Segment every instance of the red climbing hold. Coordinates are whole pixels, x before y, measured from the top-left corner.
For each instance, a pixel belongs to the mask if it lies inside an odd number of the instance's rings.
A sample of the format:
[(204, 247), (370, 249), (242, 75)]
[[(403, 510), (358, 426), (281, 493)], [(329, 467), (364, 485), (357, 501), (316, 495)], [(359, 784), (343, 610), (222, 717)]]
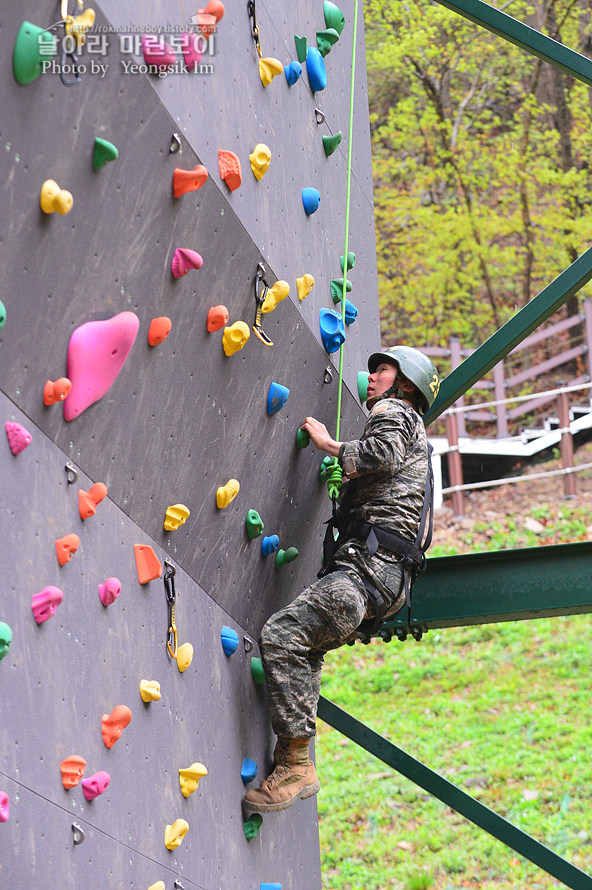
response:
[(220, 149), (218, 153), (220, 175), (222, 179), (226, 184), (230, 190), (235, 190), (241, 185), (242, 179), (242, 173), (240, 161), (237, 155), (232, 151)]
[(60, 566), (62, 566), (70, 560), (79, 547), (80, 541), (78, 535), (71, 533), (55, 541), (57, 558)]
[(79, 493), (79, 510), (82, 521), (94, 515), (98, 504), (107, 496), (108, 489), (105, 483), (97, 482), (86, 492), (80, 488)]
[(178, 168), (174, 169), (173, 186), (173, 194), (177, 198), (186, 193), (200, 189), (205, 182), (208, 176), (208, 172), (205, 166), (199, 164), (192, 170), (185, 170)]
[(138, 578), (140, 584), (144, 584), (162, 576), (162, 566), (152, 548), (148, 545), (135, 545), (134, 549)]

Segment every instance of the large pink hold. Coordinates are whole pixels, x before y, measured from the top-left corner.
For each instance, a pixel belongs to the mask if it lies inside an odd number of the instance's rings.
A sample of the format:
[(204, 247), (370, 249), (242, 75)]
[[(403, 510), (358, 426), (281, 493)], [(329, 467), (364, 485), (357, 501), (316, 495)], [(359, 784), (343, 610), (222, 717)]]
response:
[(16, 422), (5, 422), (5, 428), (8, 441), (12, 454), (16, 456), (22, 452), (27, 446), (31, 444), (32, 438), (31, 434), (20, 424)]
[(88, 778), (83, 779), (81, 783), (84, 795), (87, 801), (92, 800), (103, 793), (108, 786), (111, 780), (110, 774), (105, 771), (99, 771)]
[(185, 277), (191, 269), (200, 269), (203, 264), (203, 259), (200, 254), (193, 250), (186, 248), (176, 248), (171, 265), (172, 273), (175, 278)]
[(9, 798), (7, 793), (3, 791), (0, 791), (0, 822), (3, 823), (9, 820)]
[(32, 611), (37, 624), (43, 623), (53, 616), (63, 599), (63, 592), (58, 588), (54, 586), (47, 586), (40, 592), (32, 596)]
[(152, 65), (161, 70), (167, 69), (175, 64), (176, 59), (176, 55), (173, 49), (165, 40), (158, 36), (154, 35), (142, 35), (142, 49), (145, 61), (148, 65)]
[(111, 577), (98, 586), (100, 600), (105, 607), (112, 604), (121, 592), (121, 582), (115, 577)]
[(139, 318), (132, 312), (124, 311), (110, 319), (85, 323), (74, 331), (70, 340), (67, 359), (68, 377), (72, 383), (71, 392), (64, 402), (64, 417), (67, 422), (77, 417), (87, 408), (105, 395), (119, 374), (133, 346), (139, 327)]

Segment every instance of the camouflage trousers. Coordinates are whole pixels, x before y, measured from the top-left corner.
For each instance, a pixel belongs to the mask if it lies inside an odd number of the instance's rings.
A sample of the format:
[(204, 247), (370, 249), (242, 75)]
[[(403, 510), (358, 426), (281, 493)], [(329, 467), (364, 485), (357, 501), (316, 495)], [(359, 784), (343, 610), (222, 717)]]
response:
[(327, 575), (304, 590), (293, 602), (270, 617), (260, 633), (260, 649), (265, 673), (273, 730), (277, 736), (293, 738), (312, 737), (316, 732), (316, 716), (321, 683), (321, 674), (325, 653), (355, 639), (357, 629), (362, 621), (373, 614), (362, 579), (356, 571), (340, 569)]

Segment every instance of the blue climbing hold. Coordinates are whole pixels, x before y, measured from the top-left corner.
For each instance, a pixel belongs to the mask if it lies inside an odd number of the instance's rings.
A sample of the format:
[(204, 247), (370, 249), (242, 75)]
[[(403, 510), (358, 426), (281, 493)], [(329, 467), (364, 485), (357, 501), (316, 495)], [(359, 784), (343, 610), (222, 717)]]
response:
[(222, 646), (226, 655), (230, 656), (237, 650), (239, 642), (239, 638), (236, 632), (228, 626), (222, 626), (221, 637)]
[(322, 342), (325, 349), (330, 354), (336, 352), (345, 341), (346, 337), (343, 320), (340, 314), (333, 310), (321, 308), (319, 322)]
[(295, 84), (301, 76), (303, 71), (302, 66), (299, 61), (293, 61), (284, 67), (284, 71), (287, 82), (290, 87)]
[(256, 761), (249, 757), (245, 757), (241, 769), (241, 776), (242, 780), (245, 785), (252, 781), (256, 777), (258, 768)]
[(263, 538), (262, 543), (262, 556), (267, 556), (274, 552), (278, 549), (279, 545), (279, 537), (276, 535), (272, 535)]
[(352, 324), (357, 318), (358, 312), (357, 308), (349, 300), (345, 300), (345, 310), (344, 314), (345, 316), (345, 323), (348, 325)]
[(277, 883), (260, 883), (260, 890), (282, 890), (281, 884)]
[(311, 90), (315, 92), (323, 90), (327, 85), (327, 77), (324, 59), (321, 53), (317, 48), (310, 46), (307, 53), (306, 62), (307, 73)]
[(307, 215), (313, 214), (319, 208), (321, 197), (319, 192), (317, 189), (310, 187), (306, 187), (302, 189), (302, 201), (304, 209)]
[(290, 390), (286, 387), (277, 383), (272, 382), (269, 390), (267, 402), (267, 411), (271, 416), (281, 410), (285, 404), (290, 393)]

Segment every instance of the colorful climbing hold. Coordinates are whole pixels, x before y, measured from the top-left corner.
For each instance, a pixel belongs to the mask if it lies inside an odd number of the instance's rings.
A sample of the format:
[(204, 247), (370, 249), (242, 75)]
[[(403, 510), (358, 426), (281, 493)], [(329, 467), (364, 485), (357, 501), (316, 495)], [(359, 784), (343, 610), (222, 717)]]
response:
[(103, 741), (106, 747), (110, 749), (120, 738), (124, 728), (129, 724), (132, 718), (132, 713), (130, 708), (125, 705), (117, 705), (109, 715), (103, 714), (101, 722), (101, 730)]
[(296, 547), (291, 547), (286, 550), (279, 549), (276, 554), (276, 558), (275, 562), (277, 568), (282, 567), (293, 561), (297, 558), (299, 553)]
[(32, 443), (32, 435), (20, 424), (16, 422), (5, 422), (5, 429), (10, 449), (13, 455), (17, 456)]
[(151, 320), (148, 333), (148, 342), (150, 346), (160, 345), (168, 336), (172, 327), (172, 320), (168, 317), (164, 316), (162, 317), (156, 317)]
[(306, 67), (310, 87), (313, 92), (322, 91), (327, 85), (327, 78), (325, 65), (323, 57), (316, 47), (309, 47), (307, 52), (306, 61)]
[(41, 624), (52, 617), (63, 600), (63, 592), (57, 587), (51, 585), (46, 587), (41, 591), (33, 595), (32, 600), (32, 607), (33, 615), (37, 624)]
[(199, 780), (204, 776), (208, 774), (206, 767), (202, 763), (194, 762), (189, 768), (179, 769), (179, 778), (182, 794), (186, 798), (196, 791), (199, 785)]
[(302, 201), (305, 212), (308, 215), (312, 215), (318, 208), (320, 204), (321, 198), (319, 191), (315, 188), (311, 187), (306, 187), (302, 189)]
[(203, 56), (204, 46), (205, 42), (202, 36), (198, 34), (186, 32), (182, 32), (179, 36), (179, 40), (186, 68), (190, 72), (195, 72), (199, 70), (198, 66)]
[(72, 385), (71, 381), (66, 377), (62, 377), (54, 381), (48, 380), (45, 385), (43, 399), (45, 405), (49, 406), (66, 399), (71, 391)]
[(264, 670), (261, 658), (257, 657), (251, 657), (251, 671), (253, 679), (256, 684), (261, 685), (266, 682)]
[[(330, 284), (330, 290), (332, 299), (335, 304), (339, 303), (343, 297), (344, 281), (343, 277), (338, 279), (331, 279)], [(346, 293), (352, 292), (352, 284), (347, 278), (345, 281), (345, 289)]]
[(308, 49), (308, 41), (306, 37), (302, 37), (295, 35), (294, 38), (297, 56), (297, 58), (300, 63), (304, 63), (306, 61)]
[(71, 560), (72, 557), (79, 547), (80, 541), (79, 537), (74, 533), (66, 534), (63, 538), (55, 540), (56, 553), (59, 565), (62, 566)]
[(56, 53), (56, 37), (47, 30), (25, 20), (21, 25), (17, 34), (13, 55), (13, 67), (15, 78), (19, 84), (24, 85), (31, 83), (43, 73), (43, 62)]
[(245, 785), (252, 781), (257, 776), (257, 762), (253, 759), (249, 757), (245, 757), (241, 769), (241, 779)]
[(271, 152), (268, 146), (263, 143), (258, 143), (254, 148), (252, 152), (249, 156), (250, 163), (253, 174), (258, 181), (261, 180), (269, 168), (271, 159)]
[(191, 664), (194, 652), (192, 644), (187, 642), (178, 647), (176, 660), (179, 672), (184, 672)]
[(4, 622), (0, 622), (0, 662), (8, 653), (12, 637), (12, 630), (8, 624)]
[(47, 214), (51, 214), (56, 212), (60, 215), (65, 215), (71, 211), (73, 204), (73, 196), (69, 191), (62, 189), (53, 179), (47, 179), (42, 186), (40, 196), (40, 206), (42, 211)]
[(237, 633), (231, 628), (227, 626), (223, 626), (221, 632), (221, 641), (224, 652), (228, 656), (232, 655), (237, 650), (239, 643), (239, 638)]
[(336, 352), (345, 341), (345, 335), (344, 324), (341, 316), (337, 311), (321, 308), (320, 313), (319, 321), (321, 337), (325, 350), (330, 354)]
[(109, 162), (116, 160), (118, 157), (118, 149), (110, 142), (99, 137), (95, 137), (92, 166), (95, 171), (103, 167)]
[(316, 32), (317, 46), (320, 53), (323, 58), (330, 52), (333, 46), (339, 39), (339, 34), (334, 28), (328, 28)]
[(302, 74), (303, 69), (301, 63), (298, 61), (293, 61), (284, 67), (284, 71), (287, 82), (289, 86), (293, 86), (298, 81)]
[(207, 328), (208, 332), (214, 332), (224, 327), (227, 323), (229, 319), (228, 309), (223, 305), (218, 305), (210, 308), (207, 318)]
[(173, 850), (179, 847), (189, 828), (188, 823), (183, 819), (178, 819), (171, 825), (167, 825), (165, 831), (165, 845), (168, 850)]
[(68, 377), (72, 383), (72, 389), (64, 404), (64, 420), (71, 421), (106, 394), (116, 379), (124, 365), (135, 341), (139, 326), (139, 318), (134, 312), (124, 311), (107, 320), (87, 322), (75, 329), (70, 340), (67, 359)]
[(160, 685), (157, 681), (153, 681), (142, 679), (140, 682), (140, 695), (143, 702), (148, 703), (152, 701), (159, 701), (161, 697)]
[(77, 786), (84, 773), (86, 762), (85, 758), (79, 755), (71, 755), (60, 762), (60, 770), (62, 777), (63, 787), (67, 789)]
[(0, 791), (0, 823), (5, 823), (9, 818), (9, 798), (7, 793), (3, 791)]
[(175, 278), (185, 277), (191, 269), (200, 269), (203, 264), (203, 259), (200, 254), (193, 250), (186, 248), (176, 248), (171, 264), (172, 273)]
[(299, 428), (296, 435), (296, 444), (298, 448), (303, 449), (307, 447), (310, 443), (310, 434), (306, 430)]
[(260, 883), (260, 890), (282, 890), (281, 884), (277, 883)]
[(246, 521), (246, 528), (249, 539), (253, 539), (261, 535), (264, 527), (264, 524), (258, 512), (253, 509), (250, 509), (247, 514)]
[(343, 135), (341, 131), (337, 131), (335, 134), (322, 136), (323, 147), (325, 152), (326, 158), (332, 155), (340, 143)]
[(258, 813), (253, 813), (244, 823), (244, 831), (246, 839), (249, 840), (253, 839), (257, 836), (263, 821), (263, 817)]
[[(355, 264), (356, 257), (355, 252), (349, 251), (347, 255), (347, 271), (351, 270)], [(340, 262), (342, 273), (346, 274), (345, 273), (344, 264), (345, 266), (345, 257), (342, 255), (340, 258)]]
[(273, 286), (268, 289), (261, 308), (262, 313), (266, 314), (274, 310), (279, 303), (287, 297), (290, 291), (290, 286), (287, 281), (281, 280), (277, 280)]
[(0, 299), (0, 328), (1, 330), (4, 325), (7, 317), (6, 308), (3, 302)]
[(160, 880), (155, 883), (148, 888), (148, 890), (166, 890), (166, 886), (164, 881)]
[(369, 373), (364, 371), (359, 371), (357, 374), (357, 387), (359, 399), (363, 403), (367, 400), (367, 396)]
[(112, 604), (120, 594), (122, 585), (119, 579), (115, 577), (109, 577), (97, 587), (102, 605), (106, 607)]
[(176, 60), (176, 54), (172, 47), (161, 37), (157, 35), (143, 34), (141, 40), (142, 50), (145, 61), (148, 66), (152, 66), (157, 71), (163, 72), (174, 65)]
[(324, 7), (324, 16), (326, 27), (329, 28), (335, 29), (340, 36), (345, 25), (345, 17), (341, 10), (330, 0), (324, 0), (323, 9)]
[(236, 154), (229, 150), (220, 149), (218, 152), (218, 158), (220, 177), (226, 184), (231, 191), (235, 190), (241, 185), (242, 179), (242, 173), (240, 160)]
[(261, 550), (262, 556), (267, 556), (274, 552), (278, 549), (279, 545), (279, 538), (277, 535), (265, 536), (262, 541)]
[(134, 545), (134, 552), (139, 583), (144, 584), (162, 576), (162, 566), (151, 546), (147, 545)]
[(104, 500), (108, 492), (107, 486), (104, 483), (98, 482), (92, 485), (88, 492), (80, 489), (78, 495), (79, 512), (82, 520), (89, 518), (96, 513), (97, 505)]
[(259, 72), (261, 81), (264, 87), (268, 86), (277, 75), (283, 72), (284, 68), (281, 62), (274, 58), (259, 58)]
[[(92, 8), (88, 8), (80, 14), (75, 16), (66, 14), (65, 19), (65, 34), (75, 40), (76, 44), (76, 49), (79, 53), (86, 42), (86, 32), (93, 27), (95, 20), (95, 12)], [(82, 0), (80, 0), (79, 7), (81, 10), (83, 5)]]
[(205, 166), (199, 164), (192, 170), (185, 170), (175, 167), (173, 179), (173, 196), (177, 198), (191, 191), (196, 191), (202, 187), (208, 176), (208, 172)]
[(284, 407), (290, 392), (288, 388), (278, 383), (272, 382), (269, 389), (267, 401), (267, 412), (269, 415), (273, 415), (278, 412)]
[(165, 515), (164, 525), (164, 529), (168, 531), (175, 530), (185, 523), (190, 514), (189, 508), (182, 504), (176, 504), (167, 508)]
[(250, 336), (250, 331), (248, 325), (242, 321), (238, 321), (229, 326), (225, 327), (223, 334), (223, 347), (225, 355), (230, 357), (243, 348)]
[(111, 779), (110, 774), (105, 771), (98, 771), (98, 772), (89, 777), (81, 782), (83, 793), (87, 801), (90, 801), (103, 794), (110, 783)]
[(311, 274), (307, 273), (297, 279), (297, 289), (299, 300), (301, 301), (305, 299), (315, 285), (315, 279)]
[(217, 24), (224, 15), (224, 4), (219, 0), (210, 0), (204, 10), (198, 9), (197, 13), (198, 27), (203, 35), (207, 36), (215, 31)]
[(220, 509), (227, 507), (237, 495), (240, 489), (240, 485), (238, 480), (231, 478), (226, 484), (226, 485), (217, 489), (216, 498), (217, 507)]
[(358, 315), (358, 311), (356, 307), (348, 300), (345, 301), (344, 314), (343, 312), (345, 324), (350, 325), (354, 323)]

